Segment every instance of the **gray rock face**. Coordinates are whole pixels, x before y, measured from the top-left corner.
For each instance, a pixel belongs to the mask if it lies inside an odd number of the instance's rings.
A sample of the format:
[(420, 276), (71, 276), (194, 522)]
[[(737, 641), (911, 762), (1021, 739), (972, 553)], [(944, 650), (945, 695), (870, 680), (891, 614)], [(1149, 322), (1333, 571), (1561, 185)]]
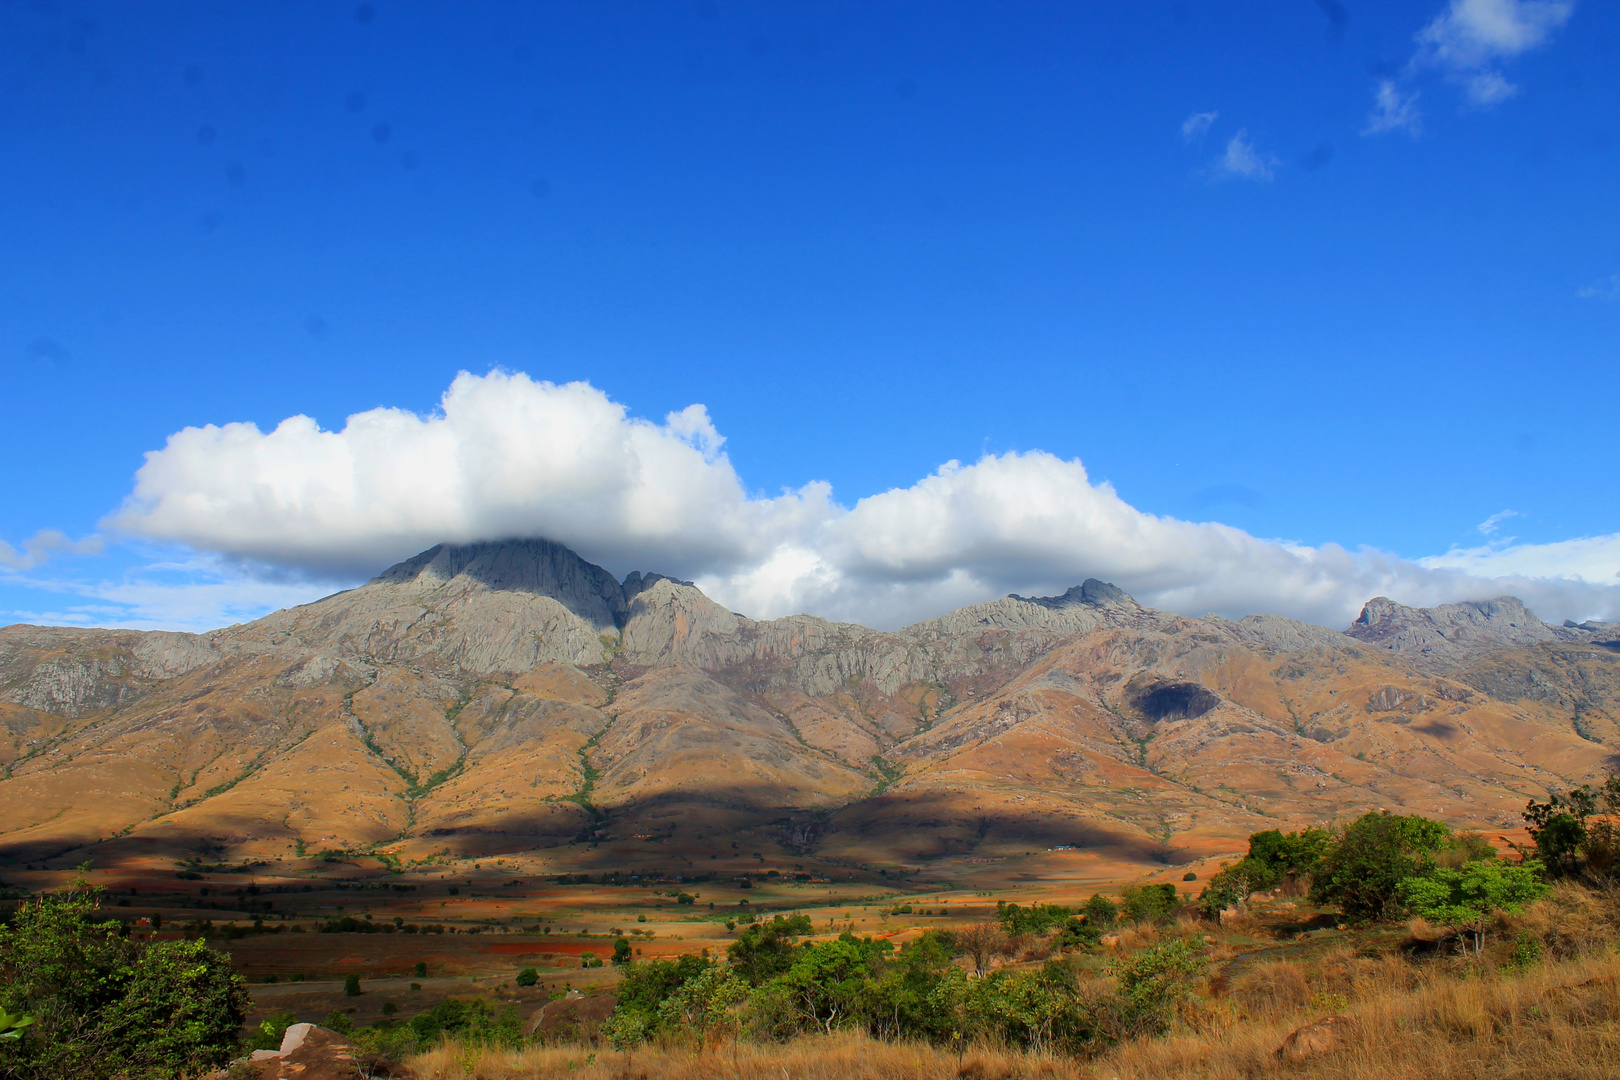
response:
[(1601, 644), (1609, 624), (1594, 623), (1556, 627), (1542, 622), (1520, 599), (1506, 595), (1492, 600), (1444, 605), (1432, 608), (1413, 608), (1379, 596), (1368, 602), (1346, 634), (1368, 645), (1437, 667), (1457, 666), (1499, 649), (1520, 648), (1562, 641), (1575, 644)]
[(362, 587), (276, 614), (232, 632), (235, 637), (277, 645), (296, 643), (304, 648), (403, 663), (431, 657), (471, 673), (521, 672), (550, 660), (585, 665), (603, 662), (608, 639), (616, 639), (629, 614), (624, 589), (609, 573), (562, 546), (542, 539), (463, 545), (440, 545), (386, 570)]
[(0, 700), (69, 718), (120, 705), (139, 697), (153, 682), (177, 676), (218, 661), (222, 655), (208, 637), (181, 633), (90, 630), (19, 625), (0, 629)]

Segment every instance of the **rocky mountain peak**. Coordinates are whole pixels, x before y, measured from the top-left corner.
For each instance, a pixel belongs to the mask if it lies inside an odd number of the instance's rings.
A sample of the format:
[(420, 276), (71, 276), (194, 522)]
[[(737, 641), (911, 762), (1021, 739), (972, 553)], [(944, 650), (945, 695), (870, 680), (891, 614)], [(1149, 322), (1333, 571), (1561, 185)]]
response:
[(1119, 608), (1140, 610), (1140, 605), (1127, 593), (1113, 584), (1089, 577), (1080, 585), (1072, 587), (1057, 597), (1024, 597), (1017, 594), (1009, 594), (1009, 599), (1034, 604), (1054, 610), (1058, 610), (1079, 605), (1102, 608)]
[(1457, 663), (1496, 649), (1529, 646), (1560, 639), (1559, 632), (1539, 619), (1521, 600), (1510, 595), (1489, 600), (1442, 605), (1431, 608), (1408, 607), (1381, 596), (1370, 600), (1346, 633), (1359, 641), (1415, 659)]
[(624, 587), (602, 567), (589, 563), (567, 547), (544, 539), (518, 539), (466, 544), (439, 544), (382, 572), (368, 586), (415, 586), (424, 591), (460, 593), (478, 591), (524, 593), (551, 598), (595, 627), (621, 627), (628, 611)]

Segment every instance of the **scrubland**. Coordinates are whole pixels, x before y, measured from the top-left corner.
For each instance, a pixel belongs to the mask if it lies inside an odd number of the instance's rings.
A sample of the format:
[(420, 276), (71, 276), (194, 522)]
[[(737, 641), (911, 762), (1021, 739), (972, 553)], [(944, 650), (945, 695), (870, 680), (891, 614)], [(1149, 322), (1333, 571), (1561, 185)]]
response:
[[(677, 1033), (626, 1051), (576, 1041), (501, 1050), (447, 1041), (409, 1063), (426, 1080), (520, 1080), (564, 1076), (581, 1080), (751, 1080), (774, 1076), (790, 1080), (992, 1080), (1089, 1078), (1127, 1080), (1217, 1080), (1277, 1076), (1347, 1080), (1471, 1080), (1482, 1077), (1590, 1080), (1620, 1076), (1620, 906), (1615, 897), (1567, 883), (1518, 914), (1501, 916), (1491, 928), (1485, 954), (1460, 956), (1448, 934), (1417, 919), (1400, 928), (1344, 933), (1326, 948), (1312, 950), (1272, 936), (1277, 917), (1259, 908), (1248, 925), (1206, 936), (1210, 972), (1180, 1004), (1166, 1034), (1118, 1043), (1093, 1055), (1078, 1056), (978, 1043), (955, 1046), (879, 1039), (854, 1031), (802, 1036), (783, 1043), (752, 1042), (734, 1026), (720, 1025), (701, 1046)], [(1331, 1014), (1347, 1017), (1340, 1044), (1300, 1061), (1285, 1061), (1277, 1052), (1289, 1033)], [(1132, 929), (1115, 948), (1124, 950), (1199, 933), (1197, 924), (1185, 920), (1171, 927)]]

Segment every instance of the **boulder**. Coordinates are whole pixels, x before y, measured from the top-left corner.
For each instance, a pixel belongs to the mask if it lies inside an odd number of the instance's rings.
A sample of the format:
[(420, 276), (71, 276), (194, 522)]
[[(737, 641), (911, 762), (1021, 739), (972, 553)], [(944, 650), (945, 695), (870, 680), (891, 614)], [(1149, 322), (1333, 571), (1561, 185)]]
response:
[(1295, 1030), (1286, 1037), (1275, 1053), (1285, 1063), (1299, 1063), (1332, 1051), (1342, 1046), (1353, 1027), (1353, 1022), (1345, 1015), (1331, 1015)]
[(280, 1050), (256, 1051), (251, 1058), (257, 1070), (250, 1074), (256, 1080), (360, 1080), (375, 1077), (408, 1078), (412, 1076), (409, 1070), (367, 1056), (358, 1046), (335, 1031), (311, 1023), (294, 1024), (286, 1030)]

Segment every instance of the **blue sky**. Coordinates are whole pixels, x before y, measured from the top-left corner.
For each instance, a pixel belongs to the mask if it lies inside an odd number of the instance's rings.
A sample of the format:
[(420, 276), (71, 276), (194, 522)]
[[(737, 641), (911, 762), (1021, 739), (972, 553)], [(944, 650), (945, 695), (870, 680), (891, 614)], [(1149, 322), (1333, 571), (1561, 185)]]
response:
[[(1079, 4), (591, 3), (125, 3), (0, 4), (0, 358), (0, 620), (205, 628), (312, 597), (436, 540), (543, 531), (614, 568), (681, 572), (752, 615), (802, 609), (892, 624), (971, 600), (1109, 576), (1177, 610), (1280, 611), (1333, 624), (1376, 590), (1418, 603), (1522, 592), (1548, 617), (1620, 617), (1620, 495), (1612, 458), (1620, 302), (1620, 10), (1586, 0)], [(309, 417), (326, 434), (378, 407), (418, 416), (358, 459), (341, 437), (191, 439), (135, 481), (146, 455), (186, 428)], [(460, 371), (471, 372), (458, 422), (443, 399)], [(341, 472), (344, 503), (309, 489)], [(470, 451), (489, 430), (511, 438)]]

